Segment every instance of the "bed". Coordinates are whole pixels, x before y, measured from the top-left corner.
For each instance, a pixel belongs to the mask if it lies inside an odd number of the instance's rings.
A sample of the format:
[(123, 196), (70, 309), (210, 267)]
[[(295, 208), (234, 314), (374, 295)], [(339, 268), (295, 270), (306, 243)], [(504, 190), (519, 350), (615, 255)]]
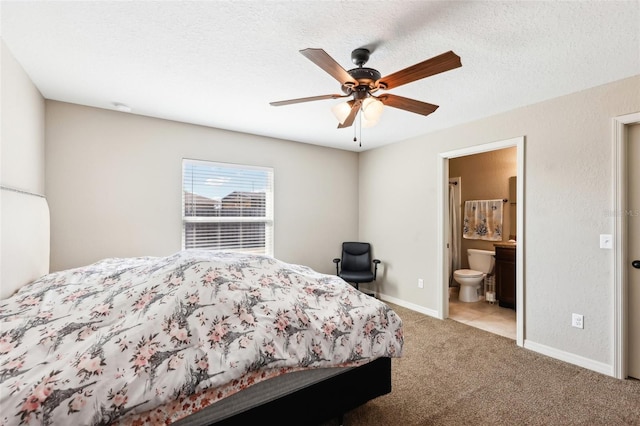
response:
[[(390, 358), (402, 356), (402, 321), (385, 303), (359, 292), (339, 278), (265, 256), (189, 249), (164, 257), (111, 258), (84, 267), (42, 275), (0, 302), (0, 424), (115, 424), (128, 425), (174, 423), (183, 425), (226, 424), (319, 424), (391, 390)], [(3, 230), (6, 215), (3, 196)], [(6, 249), (3, 235), (3, 261)]]

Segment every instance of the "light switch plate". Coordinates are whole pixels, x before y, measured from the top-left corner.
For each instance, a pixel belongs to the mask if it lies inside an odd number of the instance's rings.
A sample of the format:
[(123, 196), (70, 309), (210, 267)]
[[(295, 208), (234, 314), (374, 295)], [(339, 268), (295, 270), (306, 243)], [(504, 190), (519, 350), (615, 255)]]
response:
[(605, 249), (612, 249), (613, 247), (613, 242), (612, 235), (608, 234), (601, 234), (600, 237), (600, 248)]

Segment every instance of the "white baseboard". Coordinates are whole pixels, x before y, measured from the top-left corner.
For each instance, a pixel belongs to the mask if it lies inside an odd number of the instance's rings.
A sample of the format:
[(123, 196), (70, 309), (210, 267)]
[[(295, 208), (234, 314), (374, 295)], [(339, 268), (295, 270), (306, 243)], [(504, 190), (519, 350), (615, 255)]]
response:
[[(556, 359), (609, 376), (615, 377), (613, 366), (608, 364), (597, 361), (567, 352), (528, 340), (524, 340), (524, 348), (541, 354)], [(403, 307), (435, 318), (439, 318), (437, 311), (420, 306), (379, 292), (378, 296), (381, 300), (389, 302)]]
[(533, 342), (529, 340), (524, 340), (524, 348), (528, 349), (541, 354), (569, 363), (603, 374), (610, 376), (614, 376), (614, 371), (612, 365), (607, 364), (587, 358), (567, 352), (556, 349), (548, 346)]
[(378, 296), (381, 300), (386, 301), (420, 313), (433, 317), (438, 318), (438, 312), (435, 310), (429, 309), (394, 297), (379, 293)]

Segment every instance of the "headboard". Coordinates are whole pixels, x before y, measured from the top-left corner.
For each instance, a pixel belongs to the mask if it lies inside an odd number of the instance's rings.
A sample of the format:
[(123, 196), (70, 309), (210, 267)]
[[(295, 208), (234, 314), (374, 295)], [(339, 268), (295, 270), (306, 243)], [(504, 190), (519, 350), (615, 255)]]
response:
[(0, 299), (5, 299), (9, 297), (20, 287), (49, 272), (50, 238), (50, 221), (48, 204), (43, 196), (0, 185)]

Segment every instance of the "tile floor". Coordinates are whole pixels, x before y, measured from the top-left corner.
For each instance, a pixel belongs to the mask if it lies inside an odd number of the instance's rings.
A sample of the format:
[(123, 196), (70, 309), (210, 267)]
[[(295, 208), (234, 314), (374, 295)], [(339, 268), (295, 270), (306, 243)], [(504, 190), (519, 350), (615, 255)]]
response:
[(485, 302), (483, 298), (478, 302), (460, 302), (458, 299), (458, 292), (457, 288), (451, 288), (449, 300), (449, 318), (476, 328), (516, 340), (516, 314), (515, 310), (499, 307), (497, 303), (492, 304), (488, 302)]

